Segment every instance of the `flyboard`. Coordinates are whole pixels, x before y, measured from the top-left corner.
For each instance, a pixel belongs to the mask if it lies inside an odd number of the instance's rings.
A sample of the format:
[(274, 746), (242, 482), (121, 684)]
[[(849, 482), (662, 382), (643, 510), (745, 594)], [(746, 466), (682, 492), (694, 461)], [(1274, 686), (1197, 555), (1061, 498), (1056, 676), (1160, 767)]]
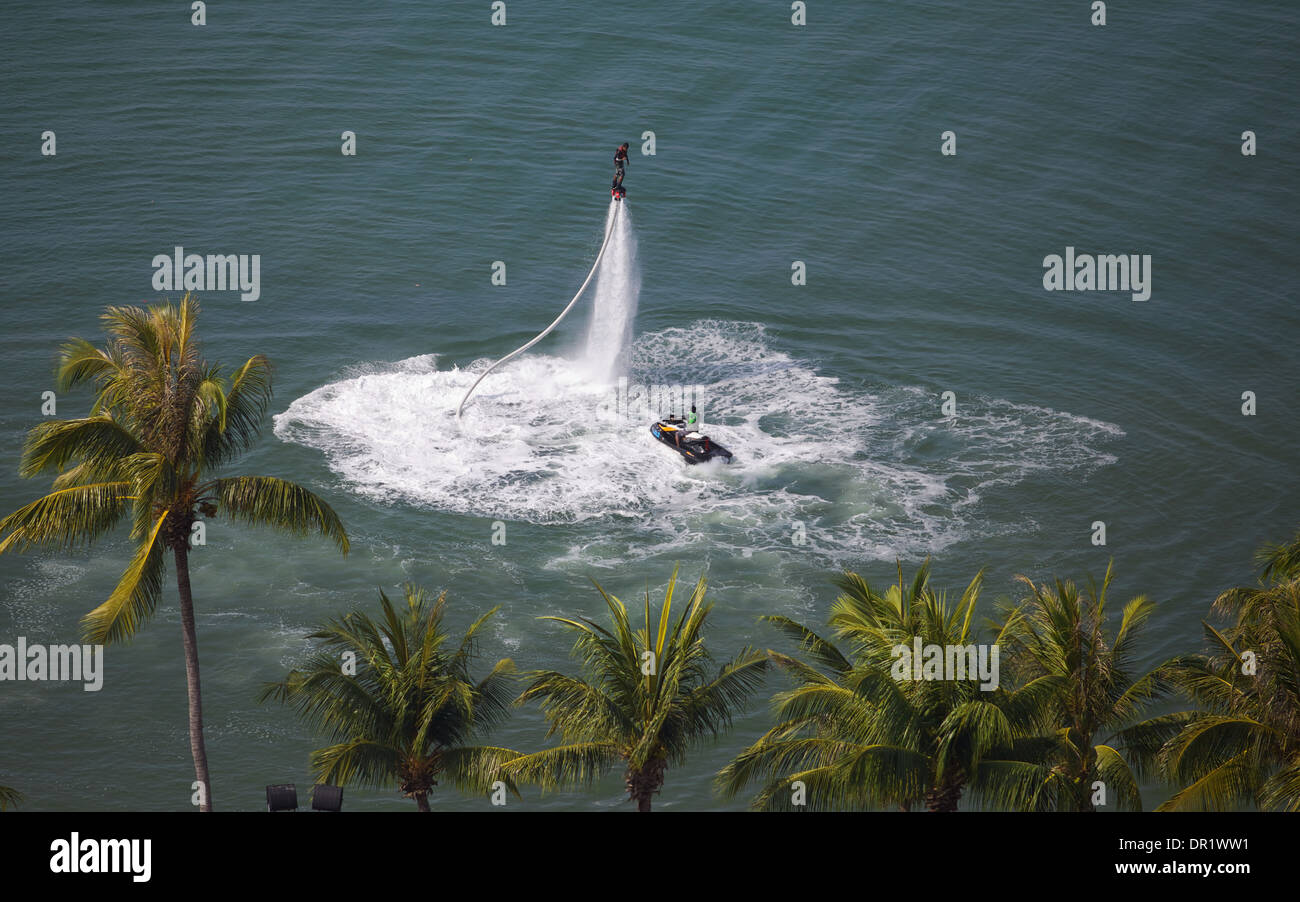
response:
[[(459, 423), (464, 406), (483, 379), (496, 368), (531, 348), (548, 335), (564, 318), (574, 306), (590, 283), (600, 264), (603, 255), (613, 233), (622, 204), (615, 203), (603, 241), (591, 269), (572, 299), (551, 324), (529, 342), (496, 361), (483, 372), (466, 393), (457, 408), (456, 415)], [(620, 194), (614, 193), (615, 201), (622, 201)]]

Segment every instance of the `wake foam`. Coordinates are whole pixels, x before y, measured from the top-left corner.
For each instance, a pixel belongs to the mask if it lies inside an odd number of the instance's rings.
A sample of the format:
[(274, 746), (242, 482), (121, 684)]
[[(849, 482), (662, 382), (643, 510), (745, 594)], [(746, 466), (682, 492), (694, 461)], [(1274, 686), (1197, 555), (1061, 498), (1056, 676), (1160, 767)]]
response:
[[(831, 561), (926, 554), (973, 535), (1027, 528), (1026, 523), (998, 524), (981, 519), (978, 502), (987, 490), (1041, 473), (1094, 469), (1116, 460), (1103, 446), (1124, 432), (1110, 423), (997, 399), (963, 397), (960, 417), (942, 421), (935, 392), (912, 386), (874, 392), (849, 388), (774, 347), (760, 324), (706, 321), (641, 336), (631, 349), (627, 393), (592, 380), (585, 362), (533, 354), (488, 375), (457, 429), (453, 410), (461, 395), (490, 361), (479, 360), (466, 369), (439, 370), (434, 355), (359, 370), (296, 400), (274, 420), (278, 438), (319, 449), (347, 487), (381, 502), (531, 523), (603, 521), (608, 525), (568, 554), (595, 565), (657, 555), (702, 542), (743, 555), (810, 551)], [(682, 403), (656, 387), (681, 385), (690, 379), (707, 430), (736, 454), (736, 464), (689, 467), (649, 435), (649, 412), (680, 412)], [(793, 550), (790, 536), (796, 522), (805, 524), (808, 546)], [(689, 359), (689, 369), (664, 362)]]

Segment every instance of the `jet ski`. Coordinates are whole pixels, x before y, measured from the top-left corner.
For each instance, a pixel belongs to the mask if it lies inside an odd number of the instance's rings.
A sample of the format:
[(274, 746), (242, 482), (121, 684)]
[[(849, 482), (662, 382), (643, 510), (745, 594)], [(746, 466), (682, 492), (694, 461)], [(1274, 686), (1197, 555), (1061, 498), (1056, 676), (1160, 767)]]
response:
[(733, 455), (729, 450), (715, 442), (709, 437), (690, 429), (682, 417), (670, 416), (653, 423), (650, 428), (651, 434), (657, 439), (681, 455), (689, 465), (716, 460), (728, 463), (733, 462)]

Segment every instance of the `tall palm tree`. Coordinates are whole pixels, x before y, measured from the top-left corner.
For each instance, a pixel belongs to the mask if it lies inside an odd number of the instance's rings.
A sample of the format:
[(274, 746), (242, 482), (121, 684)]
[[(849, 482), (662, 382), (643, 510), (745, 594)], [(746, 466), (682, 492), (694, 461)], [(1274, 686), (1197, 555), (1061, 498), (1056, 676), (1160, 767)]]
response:
[(325, 502), (300, 485), (267, 476), (213, 477), (213, 472), (233, 461), (255, 442), (272, 392), (269, 360), (255, 355), (231, 373), (202, 359), (194, 332), (199, 302), (187, 293), (179, 305), (108, 308), (102, 318), (108, 341), (102, 349), (78, 338), (64, 344), (56, 377), (59, 392), (92, 384), (97, 394), (88, 417), (44, 422), (29, 431), (20, 471), (25, 477), (54, 474), (53, 491), (0, 520), (0, 552), (70, 548), (105, 536), (125, 520), (136, 552), (109, 598), (82, 619), (85, 642), (105, 644), (131, 638), (153, 614), (162, 594), (166, 556), (171, 552), (179, 593), (189, 708), (189, 737), (203, 812), (212, 810), (212, 789), (204, 743), (199, 663), (189, 565), (191, 531), (195, 522), (220, 515), (294, 534), (322, 533), (347, 552), (348, 539), (338, 518)]
[(1022, 742), (1004, 764), (987, 772), (984, 789), (1021, 807), (1038, 810), (1094, 811), (1098, 782), (1104, 786), (1107, 807), (1141, 811), (1139, 784), (1140, 766), (1125, 755), (1126, 748), (1162, 735), (1164, 722), (1139, 720), (1149, 706), (1173, 690), (1172, 675), (1180, 660), (1168, 661), (1145, 673), (1135, 666), (1142, 631), (1156, 607), (1147, 596), (1137, 596), (1124, 605), (1113, 636), (1108, 634), (1107, 593), (1114, 575), (1110, 564), (1099, 588), (1091, 579), (1085, 592), (1069, 580), (1040, 585), (1023, 576), (1018, 578), (1029, 590), (1028, 598), (1007, 610), (1007, 627), (1003, 633), (1012, 678), (1035, 690), (1027, 695), (1035, 705), (1030, 715), (1037, 725), (1038, 735)]
[(1222, 810), (1253, 806), (1265, 810), (1300, 811), (1300, 534), (1290, 544), (1263, 548), (1257, 556), (1262, 571), (1257, 585), (1231, 588), (1214, 601), (1214, 613), (1234, 618), (1231, 626), (1221, 630), (1204, 623), (1210, 653), (1184, 662), (1175, 673), (1176, 682), (1201, 709), (1160, 718), (1163, 734), (1140, 744), (1140, 749), (1168, 781), (1181, 788), (1157, 810)]
[(432, 602), (424, 589), (409, 585), (404, 588), (405, 606), (401, 610), (380, 590), (382, 617), (378, 623), (359, 611), (335, 619), (308, 637), (322, 642), (303, 668), (292, 670), (285, 680), (265, 686), (261, 699), (274, 698), (292, 705), (311, 726), (338, 741), (313, 753), (311, 762), (319, 781), (341, 785), (355, 781), (380, 788), (396, 783), (405, 797), (412, 798), (420, 811), (430, 811), (428, 796), (441, 777), (467, 792), (486, 792), (497, 779), (513, 791), (515, 787), (499, 769), (501, 762), (520, 754), (504, 748), (464, 745), (471, 737), (486, 733), (508, 714), (513, 693), (509, 681), (515, 667), (510, 659), (499, 660), (481, 681), (470, 676), (479, 631), (498, 608), (493, 608), (475, 621), (453, 649), (442, 623), (446, 605), (445, 592)]
[(918, 636), (924, 645), (970, 646), (974, 644), (973, 616), (984, 572), (974, 576), (955, 606), (930, 586), (930, 563), (925, 561), (908, 584), (898, 564), (898, 583), (882, 593), (857, 574), (848, 571), (835, 581), (841, 590), (828, 618), (834, 637), (850, 644), (847, 652), (807, 627), (781, 615), (762, 618), (796, 640), (810, 662), (769, 650), (770, 657), (797, 682), (794, 688), (773, 696), (778, 723), (721, 771), (714, 785), (723, 796), (734, 797), (752, 784), (762, 784), (752, 807), (769, 810), (816, 810), (894, 808), (908, 810), (920, 804), (930, 811), (954, 811), (969, 783), (998, 761), (997, 755), (1011, 748), (1026, 731), (1015, 718), (1027, 699), (1001, 690), (982, 690), (980, 678), (903, 680), (895, 677), (899, 646), (911, 651)]
[(623, 764), (626, 790), (640, 813), (651, 811), (652, 796), (661, 789), (668, 766), (682, 764), (690, 750), (704, 738), (722, 732), (761, 680), (767, 662), (763, 653), (747, 648), (714, 671), (702, 632), (712, 605), (705, 603), (706, 579), (701, 577), (675, 622), (670, 619), (677, 576), (675, 568), (656, 619), (652, 618), (649, 592), (645, 599), (643, 628), (634, 627), (623, 602), (595, 584), (612, 617), (609, 629), (588, 618), (547, 617), (575, 634), (574, 656), (581, 662), (582, 676), (572, 676), (554, 671), (536, 671), (518, 703), (537, 701), (551, 725), (547, 736), (560, 735), (563, 744), (506, 762), (503, 769), (518, 781), (536, 783), (545, 788), (589, 784), (611, 768)]
[(6, 786), (0, 786), (0, 812), (6, 811), (10, 808), (15, 807), (22, 801), (22, 794), (11, 788)]

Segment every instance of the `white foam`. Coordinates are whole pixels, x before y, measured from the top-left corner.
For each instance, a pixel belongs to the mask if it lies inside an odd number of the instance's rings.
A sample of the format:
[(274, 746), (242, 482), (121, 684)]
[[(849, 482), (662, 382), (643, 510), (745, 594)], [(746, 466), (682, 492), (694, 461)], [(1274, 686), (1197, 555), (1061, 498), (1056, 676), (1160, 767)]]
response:
[(439, 370), (430, 356), (355, 373), (297, 399), (274, 420), (277, 437), (322, 450), (331, 468), (356, 492), (386, 502), (530, 523), (604, 521), (619, 528), (603, 528), (566, 554), (594, 564), (645, 558), (706, 543), (717, 551), (789, 553), (795, 521), (806, 524), (808, 545), (796, 550), (834, 560), (927, 553), (967, 537), (1006, 529), (981, 520), (979, 500), (991, 489), (1042, 472), (1095, 468), (1115, 461), (1103, 446), (1124, 432), (1110, 423), (997, 399), (965, 397), (956, 420), (938, 418), (936, 393), (913, 386), (873, 392), (850, 388), (774, 347), (760, 324), (708, 320), (639, 337), (631, 350), (629, 379), (633, 385), (695, 383), (706, 432), (733, 451), (736, 464), (689, 467), (650, 436), (646, 416), (609, 418), (613, 389), (592, 381), (586, 362), (534, 354), (512, 362), (484, 380), (458, 431), (453, 410), (463, 392), (490, 361), (477, 361), (466, 370)]

